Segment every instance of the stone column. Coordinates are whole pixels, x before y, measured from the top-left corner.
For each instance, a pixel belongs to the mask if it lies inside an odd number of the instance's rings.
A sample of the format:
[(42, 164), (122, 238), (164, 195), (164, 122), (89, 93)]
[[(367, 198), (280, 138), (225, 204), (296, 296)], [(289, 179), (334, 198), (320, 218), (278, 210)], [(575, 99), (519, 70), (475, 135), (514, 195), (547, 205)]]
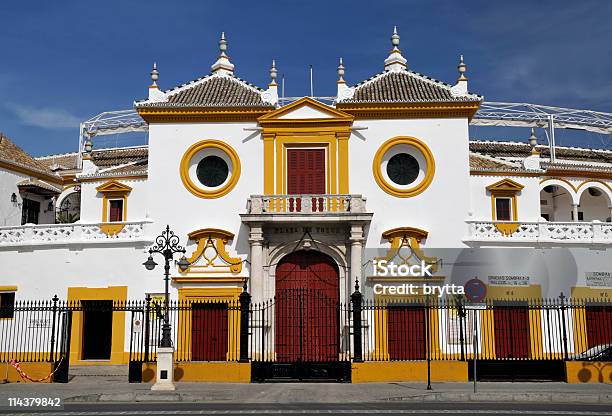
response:
[(261, 223), (250, 224), (249, 242), (250, 246), (250, 284), (249, 291), (252, 297), (253, 302), (260, 302), (264, 299), (263, 264), (263, 229)]
[(362, 252), (364, 239), (363, 234), (363, 224), (359, 223), (353, 223), (351, 225), (349, 241), (351, 246), (350, 251), (350, 273), (348, 277), (347, 282), (349, 289), (353, 287), (356, 279), (359, 281), (360, 286), (362, 286), (361, 270), (362, 262)]
[(572, 204), (573, 214), (573, 221), (578, 221), (578, 204)]

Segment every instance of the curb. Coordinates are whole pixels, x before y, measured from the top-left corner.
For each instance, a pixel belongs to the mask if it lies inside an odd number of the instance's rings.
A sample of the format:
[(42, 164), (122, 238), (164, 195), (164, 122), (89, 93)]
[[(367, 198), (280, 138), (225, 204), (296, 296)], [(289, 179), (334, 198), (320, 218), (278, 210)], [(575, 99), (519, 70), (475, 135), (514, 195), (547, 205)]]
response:
[[(565, 403), (608, 404), (612, 403), (612, 394), (548, 393), (496, 393), (485, 392), (481, 393), (434, 393), (410, 396), (389, 397), (376, 400), (380, 401), (433, 402), (510, 402), (523, 403), (536, 402)], [(195, 394), (191, 392), (173, 392), (153, 393), (149, 392), (143, 393), (137, 392), (135, 393), (99, 394), (65, 397), (63, 401), (67, 403), (122, 402), (145, 402), (149, 403), (160, 402), (234, 402), (236, 397), (221, 397), (224, 395), (215, 395)], [(324, 403), (335, 403), (333, 402), (320, 402)]]

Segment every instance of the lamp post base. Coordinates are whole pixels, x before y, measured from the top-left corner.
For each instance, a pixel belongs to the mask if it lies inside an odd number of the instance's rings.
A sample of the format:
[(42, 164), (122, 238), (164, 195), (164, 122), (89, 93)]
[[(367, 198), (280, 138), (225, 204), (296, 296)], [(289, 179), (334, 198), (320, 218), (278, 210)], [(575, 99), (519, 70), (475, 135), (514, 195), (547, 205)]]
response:
[(151, 388), (151, 390), (175, 390), (176, 388), (173, 381), (173, 363), (174, 365), (173, 354), (174, 351), (172, 347), (158, 347), (157, 352), (157, 361), (156, 382)]

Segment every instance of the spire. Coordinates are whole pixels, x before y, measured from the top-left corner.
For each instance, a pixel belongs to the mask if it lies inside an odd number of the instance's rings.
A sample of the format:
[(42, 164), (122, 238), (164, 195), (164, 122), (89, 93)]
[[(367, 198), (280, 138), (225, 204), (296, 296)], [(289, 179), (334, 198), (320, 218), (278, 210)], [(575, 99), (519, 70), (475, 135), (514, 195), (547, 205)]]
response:
[(468, 79), (465, 75), (467, 68), (466, 64), (464, 62), (464, 58), (462, 53), (460, 56), (460, 62), (457, 67), (458, 68), (459, 76), (458, 81), (467, 81)]
[(270, 75), (271, 81), (269, 85), (272, 86), (276, 86), (277, 84), (276, 80), (277, 78), (277, 71), (276, 66), (275, 59), (272, 60), (272, 65), (270, 69)]
[(468, 79), (465, 75), (467, 68), (466, 63), (465, 65), (463, 54), (461, 54), (459, 63), (457, 67), (459, 74), (456, 84), (451, 88), (451, 95), (456, 96), (463, 95), (468, 93)]
[(337, 91), (336, 102), (340, 102), (352, 98), (354, 94), (354, 87), (349, 87), (344, 80), (345, 68), (343, 64), (343, 58), (339, 58), (339, 63), (337, 69), (338, 76), (339, 78), (337, 82)]
[(159, 78), (159, 72), (157, 69), (157, 65), (154, 61), (153, 67), (150, 73), (152, 83), (149, 87), (148, 92), (148, 97), (149, 101), (156, 102), (161, 102), (167, 100), (165, 93), (160, 90), (157, 82)]
[(339, 76), (337, 83), (345, 83), (344, 76), (345, 72), (345, 68), (343, 64), (343, 59), (341, 56), (339, 59), (339, 64), (337, 68), (338, 78)]
[(268, 89), (262, 92), (261, 95), (263, 101), (272, 105), (276, 106), (278, 103), (278, 85), (276, 80), (277, 78), (277, 72), (276, 63), (274, 59), (272, 61), (272, 65), (270, 69), (270, 75), (271, 81), (268, 85)]
[(391, 37), (391, 42), (393, 47), (391, 51), (389, 56), (384, 60), (385, 66), (385, 70), (390, 71), (399, 71), (407, 69), (407, 60), (403, 57), (399, 48), (400, 41), (400, 37), (397, 32), (397, 28), (398, 27), (394, 26), (393, 33)]
[(222, 32), (219, 42), (219, 47), (220, 53), (217, 60), (211, 67), (213, 74), (221, 75), (226, 74), (233, 75), (234, 65), (230, 62), (229, 57), (226, 53), (227, 47), (227, 43), (224, 32)]
[(150, 74), (151, 76), (152, 83), (150, 87), (151, 88), (159, 88), (157, 82), (157, 81), (159, 78), (159, 73), (157, 69), (157, 65), (154, 61), (153, 68)]
[(541, 168), (540, 163), (540, 152), (536, 149), (537, 143), (537, 139), (534, 128), (531, 128), (531, 133), (529, 139), (528, 137), (528, 142), (531, 148), (530, 155), (523, 160), (523, 167), (530, 170), (537, 170)]

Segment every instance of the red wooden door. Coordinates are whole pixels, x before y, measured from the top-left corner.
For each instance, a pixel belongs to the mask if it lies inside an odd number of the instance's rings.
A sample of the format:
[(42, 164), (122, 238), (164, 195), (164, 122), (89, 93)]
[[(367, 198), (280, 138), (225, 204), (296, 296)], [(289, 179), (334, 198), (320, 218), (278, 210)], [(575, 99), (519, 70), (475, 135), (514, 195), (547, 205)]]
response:
[(612, 343), (612, 306), (587, 306), (586, 309), (587, 344), (589, 348), (599, 345)]
[(224, 361), (227, 359), (228, 343), (228, 305), (225, 303), (196, 303), (192, 305), (192, 336), (191, 340), (192, 348), (192, 361)]
[(287, 149), (287, 194), (325, 194), (326, 188), (325, 179), (326, 179), (325, 156), (325, 149)]
[(421, 360), (426, 358), (425, 313), (425, 308), (417, 306), (396, 305), (388, 307), (387, 325), (389, 358), (392, 360)]
[(528, 358), (530, 353), (530, 333), (528, 308), (524, 306), (494, 306), (494, 321), (495, 349), (497, 358)]
[(315, 251), (298, 251), (288, 255), (281, 260), (276, 269), (275, 328), (276, 333), (275, 345), (278, 362), (310, 361), (338, 361), (339, 343), (338, 321), (339, 317), (339, 280), (338, 267), (330, 257)]

